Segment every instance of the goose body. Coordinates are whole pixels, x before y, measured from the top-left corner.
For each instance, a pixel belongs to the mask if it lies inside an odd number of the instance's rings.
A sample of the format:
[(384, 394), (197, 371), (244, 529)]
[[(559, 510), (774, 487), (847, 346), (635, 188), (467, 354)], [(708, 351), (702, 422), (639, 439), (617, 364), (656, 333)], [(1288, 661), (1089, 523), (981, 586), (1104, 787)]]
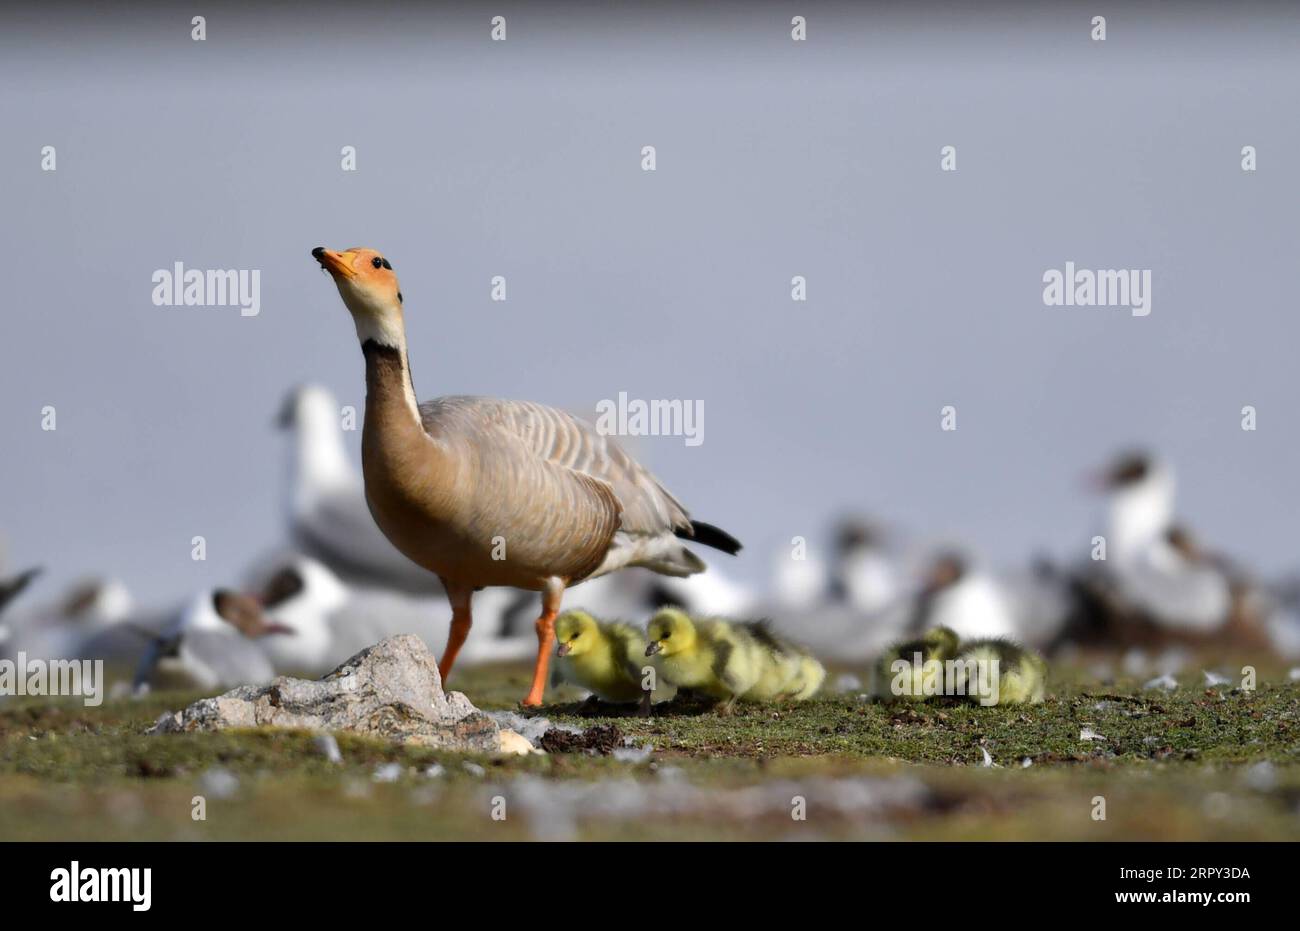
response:
[(440, 577), (453, 610), (451, 630), (439, 668), (446, 678), (471, 627), (470, 603), (475, 589), (502, 585), (543, 593), (543, 605), (537, 622), (538, 650), (532, 685), (523, 704), (540, 705), (564, 588), (627, 566), (643, 566), (661, 574), (684, 576), (705, 570), (705, 565), (680, 539), (689, 538), (735, 553), (740, 545), (723, 531), (692, 521), (683, 507), (645, 469), (591, 425), (557, 409), (530, 402), (454, 395), (418, 405), (407, 358), (402, 297), (390, 263), (373, 249), (334, 251), (319, 247), (311, 253), (332, 276), (353, 320), (366, 365), (366, 406), (362, 437), (362, 468), (367, 502), (378, 528), (408, 559)]

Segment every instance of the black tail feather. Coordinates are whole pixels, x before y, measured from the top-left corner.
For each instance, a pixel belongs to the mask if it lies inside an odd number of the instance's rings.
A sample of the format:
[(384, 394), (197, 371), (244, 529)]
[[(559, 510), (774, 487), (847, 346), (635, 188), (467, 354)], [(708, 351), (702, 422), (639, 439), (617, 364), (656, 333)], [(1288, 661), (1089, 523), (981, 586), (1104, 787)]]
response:
[(713, 525), (700, 521), (692, 520), (692, 532), (681, 528), (675, 532), (677, 537), (690, 540), (697, 543), (718, 549), (730, 555), (736, 555), (742, 548), (742, 544), (728, 533)]

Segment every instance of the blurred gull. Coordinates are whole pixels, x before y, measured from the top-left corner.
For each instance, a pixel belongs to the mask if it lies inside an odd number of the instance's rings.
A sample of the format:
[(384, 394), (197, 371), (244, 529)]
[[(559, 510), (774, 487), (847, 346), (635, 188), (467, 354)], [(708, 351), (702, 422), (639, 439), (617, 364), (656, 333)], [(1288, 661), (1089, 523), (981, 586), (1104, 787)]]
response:
[[(266, 638), (261, 644), (278, 672), (317, 676), (328, 673), (360, 651), (384, 639), (402, 633), (414, 633), (436, 652), (450, 631), (451, 609), (444, 599), (421, 599), (382, 589), (348, 586), (322, 562), (301, 554), (272, 567), (265, 579), (256, 585), (267, 615), (294, 632), (293, 636)], [(474, 628), (461, 653), (463, 663), (524, 660), (535, 654), (535, 640), (531, 636), (505, 638), (493, 636), (484, 624)], [(514, 597), (501, 589), (481, 592), (482, 614), (489, 617), (502, 611)]]
[(831, 579), (830, 592), (832, 598), (845, 602), (864, 614), (873, 614), (882, 610), (894, 602), (901, 593), (900, 571), (896, 560), (885, 548), (880, 531), (866, 520), (850, 518), (842, 522), (836, 533), (837, 562)]
[(193, 598), (150, 645), (137, 670), (136, 686), (147, 684), (154, 689), (174, 688), (213, 691), (243, 685), (263, 685), (275, 677), (275, 670), (258, 643), (294, 635), (287, 627), (268, 621), (256, 599), (230, 590), (219, 589), (202, 592)]
[(650, 576), (651, 589), (647, 594), (645, 608), (653, 609), (670, 604), (680, 607), (691, 614), (734, 618), (752, 612), (760, 601), (757, 595), (747, 587), (729, 578), (716, 566), (707, 573), (683, 578)]
[(88, 579), (77, 583), (67, 590), (59, 599), (21, 611), (11, 611), (6, 614), (3, 635), (0, 639), (0, 655), (13, 656), (20, 650), (31, 657), (49, 660), (80, 658), (82, 644), (88, 639), (125, 620), (133, 610), (133, 599), (123, 583), (114, 579)]
[(1175, 482), (1172, 468), (1144, 451), (1129, 451), (1120, 455), (1093, 480), (1093, 484), (1107, 493), (1106, 560), (1110, 566), (1125, 566), (1141, 558), (1148, 548), (1163, 536), (1172, 524), (1174, 515)]
[(1175, 523), (1174, 479), (1171, 467), (1146, 452), (1128, 452), (1118, 457), (1102, 475), (1099, 484), (1107, 493), (1104, 561), (1097, 561), (1093, 576), (1102, 585), (1103, 613), (1121, 612), (1124, 616), (1109, 622), (1113, 639), (1151, 638), (1158, 633), (1193, 640), (1224, 637), (1245, 643), (1262, 641), (1258, 624), (1250, 618), (1253, 585), (1227, 559), (1205, 552), (1186, 527)]
[(379, 530), (366, 503), (362, 481), (348, 456), (344, 443), (340, 408), (331, 392), (315, 384), (298, 387), (287, 397), (278, 424), (293, 433), (289, 497), (289, 521), (291, 537), (298, 548), (324, 563), (336, 574), (351, 583), (420, 594), (442, 593), (439, 578), (404, 557)]
[(782, 546), (774, 556), (772, 599), (777, 608), (796, 611), (808, 610), (824, 603), (829, 594), (829, 571), (824, 561), (805, 547), (800, 553)]
[(1003, 587), (993, 576), (973, 569), (965, 557), (955, 552), (942, 552), (933, 560), (924, 585), (915, 602), (914, 630), (921, 631), (940, 626), (951, 628), (962, 639), (1001, 637), (1016, 637), (1018, 631), (1010, 601)]
[(13, 577), (0, 579), (0, 614), (2, 614), (10, 603), (14, 601), (41, 572), (41, 568), (31, 568)]

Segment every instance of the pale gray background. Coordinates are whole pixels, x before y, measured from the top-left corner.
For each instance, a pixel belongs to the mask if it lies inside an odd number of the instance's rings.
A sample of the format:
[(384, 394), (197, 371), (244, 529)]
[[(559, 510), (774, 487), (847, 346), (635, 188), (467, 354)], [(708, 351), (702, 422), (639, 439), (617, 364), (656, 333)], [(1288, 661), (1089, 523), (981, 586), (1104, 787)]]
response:
[[(1297, 555), (1296, 236), (1300, 13), (1286, 6), (1083, 5), (830, 7), (813, 3), (727, 6), (704, 14), (685, 4), (640, 13), (503, 3), (418, 12), (380, 4), (240, 9), (201, 3), (131, 12), (42, 4), (6, 9), (0, 43), (0, 248), (4, 272), (0, 367), (0, 526), (13, 564), (46, 563), (55, 581), (88, 571), (115, 572), (148, 599), (233, 579), (250, 555), (279, 540), (285, 445), (270, 423), (288, 387), (315, 379), (359, 405), (363, 362), (335, 289), (307, 254), (316, 244), (382, 248), (401, 274), (418, 393), (494, 393), (585, 409), (615, 394), (704, 399), (706, 443), (645, 439), (637, 451), (698, 516), (731, 529), (749, 548), (726, 568), (756, 582), (769, 571), (772, 549), (797, 533), (815, 539), (843, 505), (881, 516), (910, 532), (964, 539), (1007, 565), (1042, 547), (1062, 555), (1079, 552), (1096, 514), (1077, 477), (1123, 443), (1149, 441), (1180, 467), (1182, 512), (1208, 541), (1268, 572), (1293, 566)], [(1088, 267), (1152, 267), (1155, 311), (1143, 320), (1118, 310), (1043, 307), (1041, 273), (1069, 259)], [(150, 273), (180, 260), (192, 267), (261, 268), (263, 313), (252, 320), (232, 309), (154, 308)], [(509, 41), (488, 42), (488, 17), (508, 15)], [(792, 13), (809, 16), (809, 42), (788, 40)], [(1109, 15), (1109, 41), (1088, 40), (1092, 14)], [(959, 172), (938, 171), (943, 144), (959, 146)], [(1259, 173), (1239, 171), (1243, 144), (1259, 147)], [(1259, 407), (1259, 432), (1238, 429), (1242, 404)], [(810, 301), (790, 302), (789, 278), (808, 276)], [(939, 408), (958, 406), (959, 431), (940, 433)], [(360, 171), (339, 171), (342, 145), (358, 146)], [(489, 279), (508, 276), (509, 302), (489, 301)], [(39, 149), (58, 146), (58, 173), (39, 171)], [(207, 43), (191, 42), (189, 17), (208, 15)], [(659, 171), (639, 170), (641, 145), (658, 146)], [(190, 562), (192, 535), (208, 536), (209, 561)], [(58, 432), (39, 431), (44, 404), (58, 406)]]

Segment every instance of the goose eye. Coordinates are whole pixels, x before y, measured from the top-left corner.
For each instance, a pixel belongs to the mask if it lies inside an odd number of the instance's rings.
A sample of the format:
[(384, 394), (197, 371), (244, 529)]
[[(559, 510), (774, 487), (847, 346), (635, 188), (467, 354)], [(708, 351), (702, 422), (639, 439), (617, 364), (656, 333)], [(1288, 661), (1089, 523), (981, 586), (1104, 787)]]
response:
[(377, 269), (381, 268), (386, 263), (379, 257), (377, 256), (372, 259), (372, 266)]

